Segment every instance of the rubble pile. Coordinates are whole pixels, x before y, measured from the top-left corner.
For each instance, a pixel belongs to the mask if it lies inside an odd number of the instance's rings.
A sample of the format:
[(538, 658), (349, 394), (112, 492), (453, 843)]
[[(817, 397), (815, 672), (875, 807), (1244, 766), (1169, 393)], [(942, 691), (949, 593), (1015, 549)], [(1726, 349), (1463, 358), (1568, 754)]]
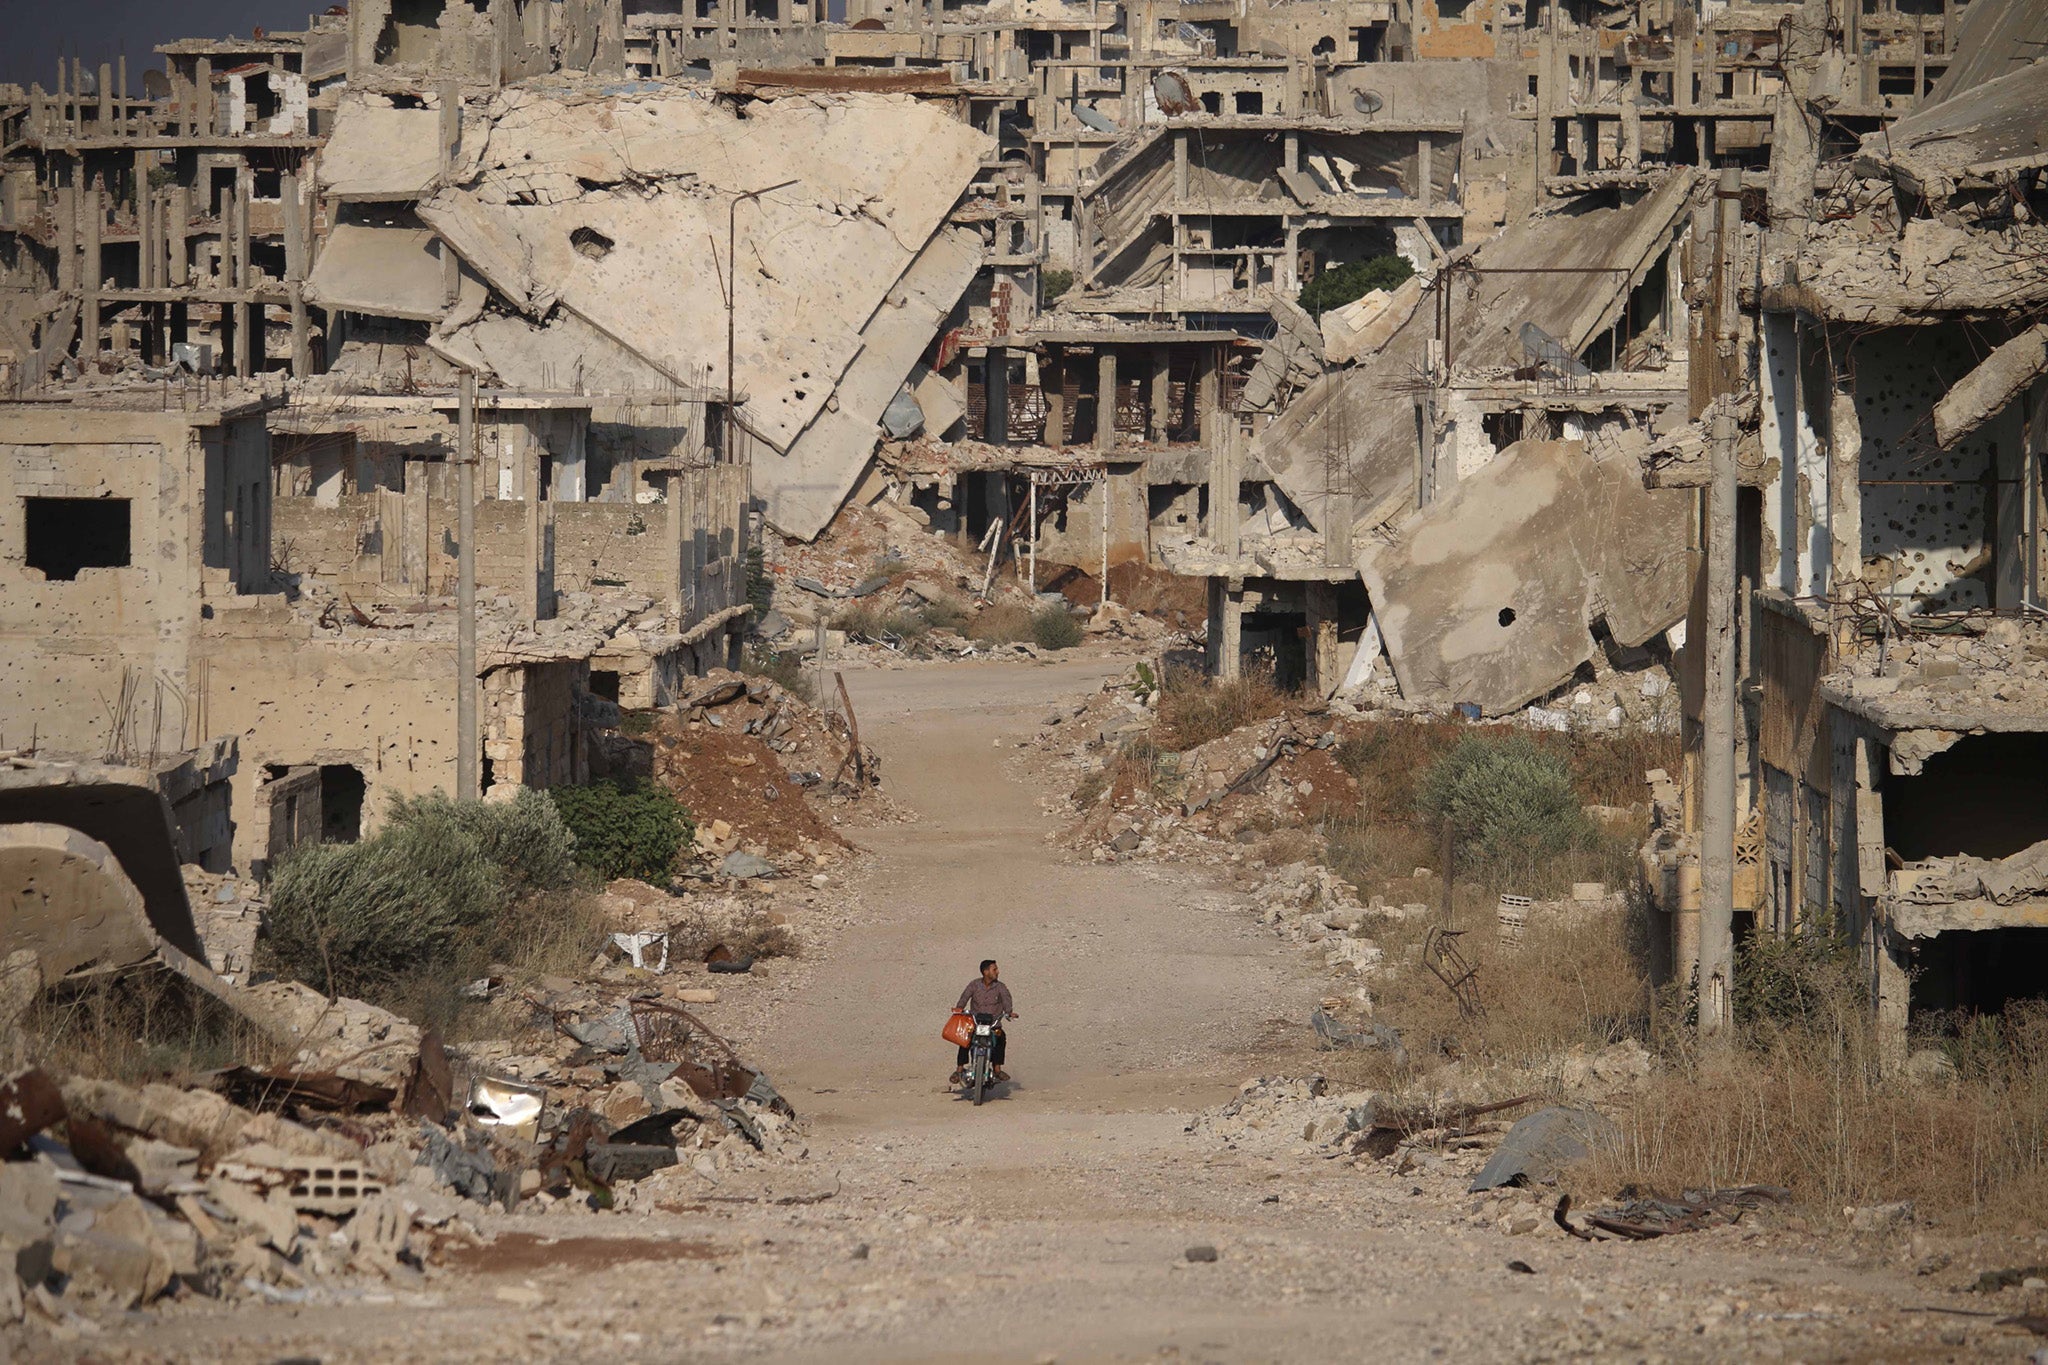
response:
[(481, 1239), (461, 1202), (444, 1197), (430, 1168), (418, 1167), (403, 1144), (365, 1139), (380, 1131), (396, 1131), (399, 1120), (351, 1118), (318, 1128), (272, 1112), (257, 1112), (204, 1089), (72, 1079), (60, 1085), (33, 1068), (0, 1083), (8, 1102), (0, 1140), (0, 1246), (17, 1273), (0, 1276), (0, 1321), (32, 1320), (61, 1331), (99, 1314), (127, 1312), (164, 1298), (254, 1299), (288, 1303), (351, 1298), (423, 1281), (445, 1249)]
[[(1059, 576), (1071, 581), (1060, 591), (1052, 563), (1040, 563), (1041, 590), (1034, 595), (1022, 577), (1022, 563), (1011, 559), (991, 574), (987, 557), (932, 532), (912, 518), (916, 510), (883, 498), (870, 505), (856, 502), (845, 507), (814, 543), (791, 542), (775, 548), (768, 567), (774, 586), (774, 608), (757, 627), (757, 634), (773, 648), (815, 654), (821, 627), (828, 657), (865, 666), (886, 666), (914, 658), (964, 658), (994, 655), (1040, 656), (1040, 647), (1028, 641), (992, 642), (973, 638), (973, 616), (993, 606), (1034, 610), (1063, 605), (1082, 618), (1084, 637), (1109, 642), (1157, 644), (1168, 633), (1164, 624), (1115, 602), (1098, 603), (1099, 589), (1076, 592), (1081, 580), (1071, 572)], [(918, 627), (908, 632), (892, 627), (914, 619)], [(859, 623), (864, 615), (880, 625), (878, 630)]]
[[(267, 981), (236, 992), (241, 1008), (282, 1042), (282, 1065), (237, 1064), (185, 1084), (131, 1084), (87, 1076), (54, 1077), (32, 1067), (0, 1082), (0, 1246), (19, 1273), (0, 1278), (0, 1322), (30, 1318), (60, 1331), (165, 1299), (253, 1299), (293, 1303), (354, 1299), (423, 1280), (448, 1250), (490, 1240), (478, 1206), (583, 1212), (633, 1207), (636, 1183), (664, 1171), (666, 1183), (716, 1184), (729, 1172), (804, 1160), (809, 1150), (793, 1110), (765, 1077), (688, 1007), (716, 1003), (719, 965), (671, 969), (664, 942), (660, 961), (600, 961), (591, 979), (514, 982), (496, 972), (467, 988), (508, 1026), (503, 1039), (448, 1047), (437, 1034), (358, 999), (327, 999), (300, 983)], [(735, 930), (758, 918), (759, 908), (729, 896), (691, 907), (697, 933), (746, 942)], [(606, 897), (627, 923), (664, 921), (662, 906), (687, 903), (630, 883)], [(752, 969), (721, 940), (708, 955), (731, 972)]]
[(872, 748), (858, 742), (844, 715), (811, 705), (770, 679), (715, 669), (700, 679), (645, 735), (649, 774), (683, 803), (697, 823), (696, 853), (721, 868), (735, 853), (754, 860), (775, 860), (778, 868), (824, 867), (851, 847), (812, 802), (840, 809), (860, 800), (880, 807), (881, 760)]

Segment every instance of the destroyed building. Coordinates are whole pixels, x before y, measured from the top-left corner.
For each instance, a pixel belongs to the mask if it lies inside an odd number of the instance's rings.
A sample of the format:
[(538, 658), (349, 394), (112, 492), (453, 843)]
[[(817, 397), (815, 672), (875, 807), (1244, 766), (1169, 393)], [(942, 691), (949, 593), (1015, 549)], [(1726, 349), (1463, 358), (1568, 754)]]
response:
[[(163, 755), (234, 737), (236, 864), (362, 828), (383, 793), (584, 780), (590, 727), (736, 655), (749, 612), (750, 551), (818, 539), (846, 505), (883, 501), (1032, 590), (1133, 568), (1201, 582), (1210, 669), (1547, 726), (1662, 724), (1669, 666), (1698, 752), (1715, 582), (1739, 593), (1745, 716), (1737, 885), (1742, 912), (1787, 933), (1824, 908), (1867, 950), (1890, 1020), (1921, 1008), (1996, 1004), (1998, 934), (2033, 932), (2030, 892), (1969, 892), (1958, 860), (2022, 858), (2038, 840), (1915, 833), (1913, 810), (1993, 800), (2027, 725), (2038, 529), (2039, 18), (2020, 0), (1691, 4), (1392, 0), (1242, 4), (701, 0), (361, 0), (296, 32), (173, 42), (134, 96), (123, 67), (60, 66), (56, 90), (0, 91), (0, 372), (8, 388), (10, 633), (21, 696), (6, 742)], [(1683, 773), (1662, 860), (1675, 959), (1688, 960), (1703, 776)], [(465, 551), (481, 616), (475, 775), (462, 778), (454, 679)], [(1730, 424), (1740, 472), (1732, 565), (1710, 563), (1710, 452)], [(178, 499), (200, 510), (158, 534)]]
[[(1712, 307), (1738, 303), (1708, 382), (1696, 393), (1697, 422), (1649, 454), (1648, 481), (1665, 488), (1731, 486), (1733, 517), (1719, 556), (1708, 547), (1688, 631), (1706, 631), (1712, 594), (1733, 605), (1736, 784), (1719, 799), (1690, 755), (1681, 783), (1665, 792), (1670, 828), (1653, 863), (1679, 972), (1700, 953), (1713, 804), (1733, 805), (1732, 901), (1740, 932), (1841, 935), (1858, 947), (1888, 1055), (1903, 1058), (1910, 1026), (1947, 1012), (1986, 1013), (2039, 993), (2038, 955), (2048, 936), (2041, 859), (2041, 709), (2048, 685), (2039, 601), (2044, 398), (2042, 186), (2042, 64), (2007, 59), (2039, 17), (2029, 6), (1982, 0), (1949, 35), (1953, 63), (1917, 105), (1840, 156), (1818, 156), (1814, 133), (1830, 98), (1807, 70), (1787, 87), (1778, 124), (1808, 130), (1771, 147), (1767, 186), (1726, 253), (1727, 290)], [(1707, 658), (1687, 659), (1684, 708), (1696, 736), (1715, 707)]]

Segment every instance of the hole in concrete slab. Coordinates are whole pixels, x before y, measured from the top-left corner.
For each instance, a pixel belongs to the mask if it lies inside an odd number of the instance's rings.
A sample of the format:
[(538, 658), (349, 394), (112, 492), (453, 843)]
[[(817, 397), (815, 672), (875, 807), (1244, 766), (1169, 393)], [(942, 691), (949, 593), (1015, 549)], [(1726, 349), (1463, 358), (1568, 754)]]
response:
[(1516, 618), (1516, 611), (1511, 607), (1503, 607), (1498, 614), (1498, 624), (1504, 628), (1512, 625)]
[(589, 227), (579, 227), (570, 234), (571, 245), (577, 252), (590, 259), (601, 260), (608, 256), (615, 246), (614, 240)]

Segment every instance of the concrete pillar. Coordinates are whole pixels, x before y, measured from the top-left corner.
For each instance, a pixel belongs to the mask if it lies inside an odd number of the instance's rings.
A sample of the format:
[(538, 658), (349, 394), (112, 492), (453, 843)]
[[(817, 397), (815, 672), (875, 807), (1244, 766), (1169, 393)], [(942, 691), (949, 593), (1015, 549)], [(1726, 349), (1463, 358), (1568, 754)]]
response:
[(169, 198), (167, 232), (170, 284), (175, 287), (184, 287), (190, 284), (188, 232), (191, 215), (191, 192), (189, 187), (182, 185), (172, 186)]
[(1045, 428), (1041, 443), (1051, 449), (1063, 449), (1066, 443), (1066, 407), (1064, 391), (1064, 355), (1055, 348), (1049, 348), (1040, 366), (1041, 390), (1045, 405)]
[(1188, 146), (1189, 130), (1178, 129), (1173, 132), (1173, 189), (1175, 202), (1185, 202), (1189, 196), (1189, 151)]
[(1431, 139), (1428, 134), (1419, 134), (1415, 159), (1415, 196), (1422, 210), (1426, 211), (1433, 205), (1433, 148)]
[(1212, 450), (1220, 438), (1219, 383), (1216, 346), (1204, 343), (1198, 351), (1197, 412), (1199, 439), (1204, 446)]
[(1886, 1074), (1895, 1074), (1904, 1064), (1909, 1054), (1908, 1037), (1911, 976), (1889, 933), (1873, 930), (1875, 1033), (1880, 1068)]
[(1237, 447), (1241, 438), (1232, 419), (1219, 412), (1212, 426), (1212, 436), (1208, 443), (1209, 537), (1218, 553), (1234, 563), (1239, 553), (1241, 464)]
[(145, 151), (137, 151), (133, 158), (137, 235), (138, 269), (138, 286), (144, 289), (156, 288), (155, 267), (157, 263), (154, 192), (149, 183), (149, 157)]
[[(1704, 569), (1705, 629), (1700, 643), (1705, 652), (1701, 755), (1703, 786), (1700, 830), (1701, 904), (1699, 939), (1699, 1030), (1703, 1041), (1727, 1043), (1733, 1032), (1734, 947), (1733, 912), (1736, 827), (1736, 749), (1738, 737), (1735, 618), (1737, 513), (1736, 422), (1726, 409), (1716, 412), (1709, 434), (1711, 478), (1708, 490), (1707, 553)], [(1719, 303), (1715, 344), (1725, 386), (1735, 378), (1733, 350), (1737, 329), (1734, 265), (1739, 218), (1740, 170), (1729, 167), (1719, 176), (1715, 271)]]
[(1150, 379), (1149, 434), (1153, 443), (1164, 444), (1167, 439), (1167, 425), (1171, 399), (1170, 376), (1170, 351), (1164, 346), (1154, 348), (1152, 355), (1152, 367)]
[(212, 83), (212, 64), (210, 58), (201, 56), (196, 60), (190, 137), (210, 137), (213, 133), (214, 105)]
[(1642, 158), (1641, 123), (1640, 107), (1633, 93), (1621, 105), (1620, 126), (1621, 138), (1620, 157), (1622, 164), (1627, 167), (1640, 166)]
[(1305, 585), (1306, 595), (1307, 657), (1310, 687), (1317, 695), (1329, 697), (1343, 682), (1340, 663), (1338, 593), (1335, 585), (1328, 582), (1312, 581)]
[(81, 290), (83, 299), (80, 353), (83, 361), (97, 358), (100, 340), (100, 292), (103, 281), (101, 250), (101, 235), (104, 213), (103, 192), (95, 183), (83, 192)]
[(110, 135), (113, 131), (114, 109), (113, 76), (111, 63), (101, 62), (98, 68), (98, 121), (97, 132), (102, 136)]
[(1829, 589), (1836, 593), (1862, 577), (1861, 493), (1860, 488), (1861, 422), (1855, 391), (1855, 368), (1847, 335), (1830, 337), (1832, 387), (1829, 413), (1828, 512), (1831, 553)]
[(1208, 658), (1211, 676), (1222, 681), (1234, 681), (1241, 675), (1241, 635), (1243, 607), (1243, 579), (1210, 576), (1208, 580), (1209, 605), (1208, 618)]
[(1526, 190), (1529, 206), (1541, 203), (1544, 180), (1548, 172), (1550, 151), (1553, 139), (1552, 109), (1555, 93), (1552, 69), (1552, 41), (1548, 32), (1536, 35), (1537, 54), (1535, 61), (1535, 115), (1533, 127), (1533, 145)]
[(1096, 449), (1106, 456), (1116, 449), (1116, 418), (1118, 378), (1117, 356), (1112, 348), (1103, 345), (1100, 349), (1098, 359), (1097, 412), (1095, 441)]
[(1690, 112), (1695, 106), (1694, 82), (1695, 69), (1696, 15), (1690, 6), (1679, 6), (1673, 17), (1673, 37), (1675, 61), (1673, 77), (1673, 98), (1675, 108)]
[(236, 173), (232, 223), (234, 272), (231, 278), (235, 288), (245, 290), (251, 287), (252, 282), (250, 205), (253, 198), (254, 180), (253, 168), (245, 163), (238, 167)]

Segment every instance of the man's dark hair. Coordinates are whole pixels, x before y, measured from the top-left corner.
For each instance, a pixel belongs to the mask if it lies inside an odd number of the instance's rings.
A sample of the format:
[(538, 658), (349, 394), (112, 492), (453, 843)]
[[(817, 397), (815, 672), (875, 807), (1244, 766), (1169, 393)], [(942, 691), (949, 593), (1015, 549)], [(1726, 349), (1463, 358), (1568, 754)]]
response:
[(996, 960), (992, 959), (986, 959), (981, 961), (978, 971), (984, 973), (990, 967), (996, 965)]

